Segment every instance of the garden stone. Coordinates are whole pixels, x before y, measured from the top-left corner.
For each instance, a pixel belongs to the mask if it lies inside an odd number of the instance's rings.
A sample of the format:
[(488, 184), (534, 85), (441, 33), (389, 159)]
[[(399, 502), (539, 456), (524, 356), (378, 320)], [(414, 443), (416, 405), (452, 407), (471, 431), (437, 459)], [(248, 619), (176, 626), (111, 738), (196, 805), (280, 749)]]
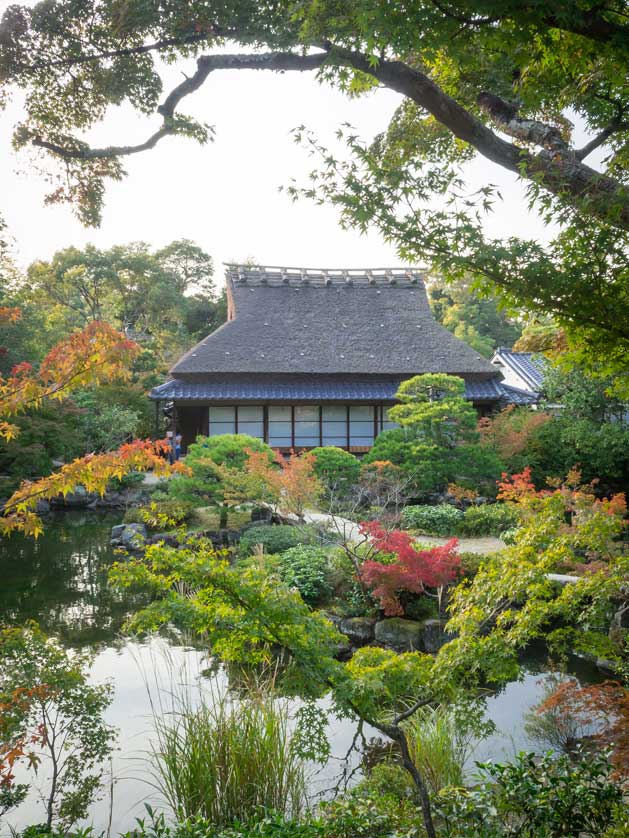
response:
[(423, 647), (426, 652), (433, 654), (437, 653), (442, 646), (447, 642), (453, 639), (454, 635), (449, 634), (445, 630), (446, 621), (434, 618), (424, 620), (422, 624), (423, 640)]
[(257, 525), (265, 524), (270, 524), (272, 520), (273, 514), (270, 509), (261, 508), (257, 508), (252, 510), (251, 515), (251, 522)]
[(338, 644), (337, 644), (334, 652), (334, 656), (337, 660), (344, 661), (351, 659), (353, 652), (353, 650), (347, 637), (342, 637)]
[(389, 647), (397, 651), (405, 651), (420, 650), (422, 647), (423, 626), (418, 622), (401, 618), (389, 618), (376, 623), (375, 628), (375, 640), (381, 645)]
[(132, 523), (126, 525), (119, 538), (121, 547), (131, 550), (138, 550), (143, 547), (147, 539), (147, 530), (145, 525), (141, 523)]
[(340, 632), (346, 636), (354, 646), (359, 646), (366, 645), (372, 641), (374, 637), (374, 632), (375, 620), (371, 618), (358, 616), (341, 619), (337, 626)]
[(617, 664), (613, 661), (608, 660), (603, 658), (597, 658), (595, 662), (596, 667), (602, 672), (609, 675), (617, 675)]
[(127, 525), (125, 524), (120, 524), (112, 527), (111, 532), (111, 540), (119, 540)]
[(77, 486), (75, 490), (65, 495), (61, 495), (51, 500), (51, 505), (56, 507), (75, 508), (85, 508), (98, 496), (89, 494), (83, 486)]
[(322, 615), (338, 629), (340, 630), (340, 625), (343, 619), (340, 615), (327, 611), (322, 611)]
[(48, 500), (43, 499), (39, 499), (36, 504), (35, 511), (39, 514), (44, 514), (50, 512), (51, 506)]
[(150, 536), (149, 541), (150, 544), (157, 544), (161, 542), (168, 546), (176, 547), (179, 543), (178, 539), (176, 535), (172, 533), (155, 533)]

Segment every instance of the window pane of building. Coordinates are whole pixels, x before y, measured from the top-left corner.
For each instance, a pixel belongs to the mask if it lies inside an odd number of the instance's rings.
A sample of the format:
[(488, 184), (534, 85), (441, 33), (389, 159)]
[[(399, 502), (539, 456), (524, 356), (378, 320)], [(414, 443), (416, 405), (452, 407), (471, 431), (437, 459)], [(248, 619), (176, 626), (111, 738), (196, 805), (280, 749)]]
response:
[(245, 434), (257, 438), (263, 439), (264, 435), (263, 406), (256, 406), (248, 405), (246, 406), (239, 406), (238, 411), (238, 433)]
[(326, 446), (347, 447), (347, 438), (345, 430), (341, 433), (334, 435), (332, 431), (328, 433), (324, 432), (322, 445)]
[(261, 439), (264, 439), (264, 426), (263, 422), (241, 422), (239, 419), (238, 433)]
[(367, 421), (371, 420), (373, 423), (375, 406), (367, 405), (352, 405), (350, 408), (350, 420), (359, 421)]
[(286, 436), (272, 435), (270, 432), (269, 435), (268, 444), (272, 447), (290, 448), (292, 444), (291, 436)]
[(209, 410), (210, 421), (220, 422), (233, 421), (235, 417), (235, 406), (211, 406)]
[(324, 422), (329, 421), (342, 422), (346, 421), (346, 405), (326, 405), (322, 407), (322, 417)]
[(283, 421), (291, 423), (291, 406), (287, 405), (288, 406), (268, 406), (268, 414), (269, 422), (274, 421)]
[(350, 406), (350, 446), (367, 446), (373, 444), (374, 434), (374, 424), (375, 410), (374, 406)]
[(299, 446), (319, 446), (319, 430), (318, 423), (299, 423), (295, 422), (295, 444)]
[(295, 406), (295, 421), (304, 422), (318, 422), (319, 418), (319, 407), (315, 405), (313, 406), (305, 406)]
[(208, 432), (209, 436), (225, 434), (231, 434), (235, 433), (235, 406), (221, 406), (219, 407), (209, 407), (209, 428)]
[(268, 444), (274, 447), (290, 448), (292, 444), (292, 424), (291, 420), (292, 412), (291, 406), (268, 406)]
[(290, 439), (292, 431), (290, 419), (289, 421), (269, 421), (269, 436), (284, 436)]
[(393, 422), (388, 419), (388, 408), (383, 407), (383, 421), (382, 426), (383, 430), (387, 430), (396, 429), (400, 427), (398, 423)]
[(347, 445), (347, 425), (346, 421), (340, 422), (332, 422), (324, 420), (322, 426), (324, 445)]
[(295, 446), (315, 447), (320, 445), (319, 410), (319, 406), (295, 406)]
[(326, 405), (322, 407), (322, 444), (343, 447), (347, 446), (347, 405)]
[(263, 407), (260, 405), (241, 405), (238, 409), (238, 416), (239, 422), (263, 421)]

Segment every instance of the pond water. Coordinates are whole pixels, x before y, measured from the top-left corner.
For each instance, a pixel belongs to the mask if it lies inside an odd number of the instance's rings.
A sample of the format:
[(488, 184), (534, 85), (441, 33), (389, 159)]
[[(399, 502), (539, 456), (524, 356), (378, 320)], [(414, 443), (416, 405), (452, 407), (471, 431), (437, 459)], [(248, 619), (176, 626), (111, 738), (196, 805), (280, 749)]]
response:
[[(173, 677), (203, 684), (208, 661), (205, 651), (184, 645), (181, 640), (152, 639), (141, 643), (122, 638), (121, 629), (126, 617), (143, 604), (142, 594), (114, 595), (107, 585), (107, 572), (115, 558), (109, 544), (110, 527), (119, 521), (119, 515), (71, 511), (48, 520), (44, 535), (35, 541), (15, 536), (0, 542), (0, 624), (18, 625), (35, 619), (46, 633), (56, 635), (68, 649), (90, 647), (95, 653), (91, 676), (95, 682), (112, 681), (115, 688), (114, 700), (107, 713), (107, 721), (118, 729), (118, 747), (112, 763), (112, 780), (102, 799), (94, 804), (90, 818), (98, 833), (110, 826), (112, 836), (133, 826), (135, 818), (143, 815), (145, 801), (158, 808), (164, 805), (155, 789), (147, 756), (152, 738), (151, 696), (171, 690)], [(541, 698), (546, 667), (543, 653), (528, 656), (523, 678), (488, 699), (488, 714), (498, 727), (496, 733), (476, 746), (475, 759), (509, 759), (520, 750), (536, 750), (523, 729), (523, 715)], [(344, 759), (356, 731), (351, 723), (331, 718), (329, 732), (333, 757), (326, 767), (312, 776), (312, 792), (317, 795), (334, 786), (344, 767)], [(35, 792), (19, 808), (11, 812), (0, 826), (0, 834), (9, 835), (11, 829), (42, 821), (43, 808)], [(595, 667), (575, 659), (570, 668), (583, 681), (601, 680)], [(349, 766), (358, 764), (359, 755), (352, 754)], [(366, 731), (367, 738), (376, 732)]]

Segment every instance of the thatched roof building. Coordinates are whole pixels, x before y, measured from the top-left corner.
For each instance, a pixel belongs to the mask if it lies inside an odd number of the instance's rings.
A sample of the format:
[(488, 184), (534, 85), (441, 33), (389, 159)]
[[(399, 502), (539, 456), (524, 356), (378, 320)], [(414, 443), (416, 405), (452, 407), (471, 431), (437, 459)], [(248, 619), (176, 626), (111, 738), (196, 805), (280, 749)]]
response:
[(228, 322), (188, 351), (171, 369), (171, 379), (151, 392), (152, 399), (175, 404), (176, 420), (187, 444), (198, 434), (240, 432), (262, 437), (276, 448), (298, 448), (332, 444), (358, 451), (366, 451), (379, 431), (389, 426), (385, 412), (394, 402), (399, 382), (418, 373), (449, 373), (465, 379), (467, 396), (482, 412), (511, 397), (496, 367), (436, 322), (430, 310), (421, 271), (414, 269), (359, 270), (318, 270), (227, 265)]

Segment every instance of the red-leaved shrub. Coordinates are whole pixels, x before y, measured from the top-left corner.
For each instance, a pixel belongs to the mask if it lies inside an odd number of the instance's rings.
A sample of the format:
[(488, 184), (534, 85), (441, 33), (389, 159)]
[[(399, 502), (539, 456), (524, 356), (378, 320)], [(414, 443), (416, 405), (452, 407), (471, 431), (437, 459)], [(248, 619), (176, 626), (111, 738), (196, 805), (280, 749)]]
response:
[(368, 535), (373, 545), (378, 552), (395, 555), (395, 562), (387, 564), (371, 560), (364, 562), (361, 569), (361, 581), (372, 590), (372, 594), (379, 599), (386, 616), (398, 616), (404, 613), (399, 597), (399, 593), (405, 591), (418, 594), (425, 593), (427, 588), (440, 589), (455, 580), (460, 571), (461, 563), (457, 552), (458, 542), (456, 538), (451, 539), (444, 545), (426, 549), (417, 549), (409, 533), (399, 530), (385, 531), (378, 521), (360, 523), (361, 533)]

